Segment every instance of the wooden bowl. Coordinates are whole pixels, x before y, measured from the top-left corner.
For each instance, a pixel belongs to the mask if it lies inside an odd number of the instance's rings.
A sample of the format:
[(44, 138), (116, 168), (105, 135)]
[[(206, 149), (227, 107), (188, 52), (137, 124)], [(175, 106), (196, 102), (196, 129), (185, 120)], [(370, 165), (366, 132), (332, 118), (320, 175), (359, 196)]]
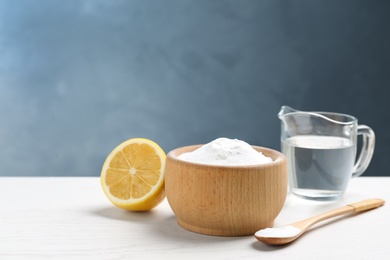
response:
[(181, 160), (177, 158), (180, 154), (193, 151), (202, 145), (194, 145), (176, 149), (168, 153), (166, 161), (165, 176), (165, 186), (167, 198), (180, 226), (191, 231), (203, 234), (221, 236), (236, 236), (253, 235), (256, 231), (273, 226), (274, 220), (280, 212), (285, 202), (287, 191), (287, 177), (286, 158), (282, 153), (268, 148), (253, 146), (256, 150), (273, 159), (273, 162), (259, 165), (247, 166), (221, 166), (198, 164)]

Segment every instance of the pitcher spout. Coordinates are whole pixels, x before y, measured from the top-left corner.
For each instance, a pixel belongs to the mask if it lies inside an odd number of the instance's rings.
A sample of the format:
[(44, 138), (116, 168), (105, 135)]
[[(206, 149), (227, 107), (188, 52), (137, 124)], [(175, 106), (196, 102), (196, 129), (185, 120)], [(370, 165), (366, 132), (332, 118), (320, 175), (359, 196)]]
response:
[(279, 119), (283, 120), (283, 117), (288, 114), (295, 112), (297, 112), (299, 111), (288, 106), (284, 105), (285, 106), (282, 106), (278, 114)]

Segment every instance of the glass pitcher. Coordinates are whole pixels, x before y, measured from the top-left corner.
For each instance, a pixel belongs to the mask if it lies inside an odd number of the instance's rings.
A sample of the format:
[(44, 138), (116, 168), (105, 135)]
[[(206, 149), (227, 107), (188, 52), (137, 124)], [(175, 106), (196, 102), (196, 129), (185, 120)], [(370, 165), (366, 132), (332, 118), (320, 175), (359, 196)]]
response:
[[(373, 155), (375, 144), (375, 136), (374, 132), (370, 127), (363, 125), (358, 125), (358, 121), (355, 117), (345, 114), (326, 112), (309, 112), (299, 111), (287, 106), (283, 106), (278, 115), (281, 121), (281, 143), (282, 151), (286, 156), (288, 165), (289, 185), (290, 192), (299, 197), (309, 199), (322, 201), (339, 199), (345, 193), (349, 180), (353, 177), (360, 176), (367, 168)], [(357, 136), (362, 134), (362, 144), (360, 154), (356, 161), (357, 147)]]

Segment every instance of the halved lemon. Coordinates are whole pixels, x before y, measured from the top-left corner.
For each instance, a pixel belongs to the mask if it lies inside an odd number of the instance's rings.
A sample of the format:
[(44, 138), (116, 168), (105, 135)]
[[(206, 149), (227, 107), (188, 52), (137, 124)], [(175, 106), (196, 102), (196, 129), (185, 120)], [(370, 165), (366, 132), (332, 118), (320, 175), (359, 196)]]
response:
[(165, 197), (164, 181), (165, 177), (164, 172), (166, 155), (159, 145), (152, 141), (144, 138), (134, 138), (126, 141), (117, 146), (107, 157), (103, 165), (100, 178), (101, 185), (106, 196), (113, 204), (121, 208), (133, 211), (146, 211), (152, 209), (162, 202)]

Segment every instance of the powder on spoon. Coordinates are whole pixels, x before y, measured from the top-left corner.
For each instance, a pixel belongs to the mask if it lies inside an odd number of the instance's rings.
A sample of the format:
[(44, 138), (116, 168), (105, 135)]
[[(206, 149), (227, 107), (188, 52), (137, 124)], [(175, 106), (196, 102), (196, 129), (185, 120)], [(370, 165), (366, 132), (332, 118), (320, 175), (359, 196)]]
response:
[(237, 166), (250, 165), (254, 165), (272, 162), (272, 158), (266, 156), (252, 148), (249, 144), (243, 141), (235, 139), (223, 138), (219, 138), (191, 152), (182, 154), (178, 157), (179, 159), (191, 162), (203, 164), (216, 165)]
[(300, 229), (290, 225), (285, 226), (273, 228), (268, 228), (260, 230), (255, 233), (255, 236), (262, 237), (279, 238), (293, 237), (301, 233), (301, 230)]

